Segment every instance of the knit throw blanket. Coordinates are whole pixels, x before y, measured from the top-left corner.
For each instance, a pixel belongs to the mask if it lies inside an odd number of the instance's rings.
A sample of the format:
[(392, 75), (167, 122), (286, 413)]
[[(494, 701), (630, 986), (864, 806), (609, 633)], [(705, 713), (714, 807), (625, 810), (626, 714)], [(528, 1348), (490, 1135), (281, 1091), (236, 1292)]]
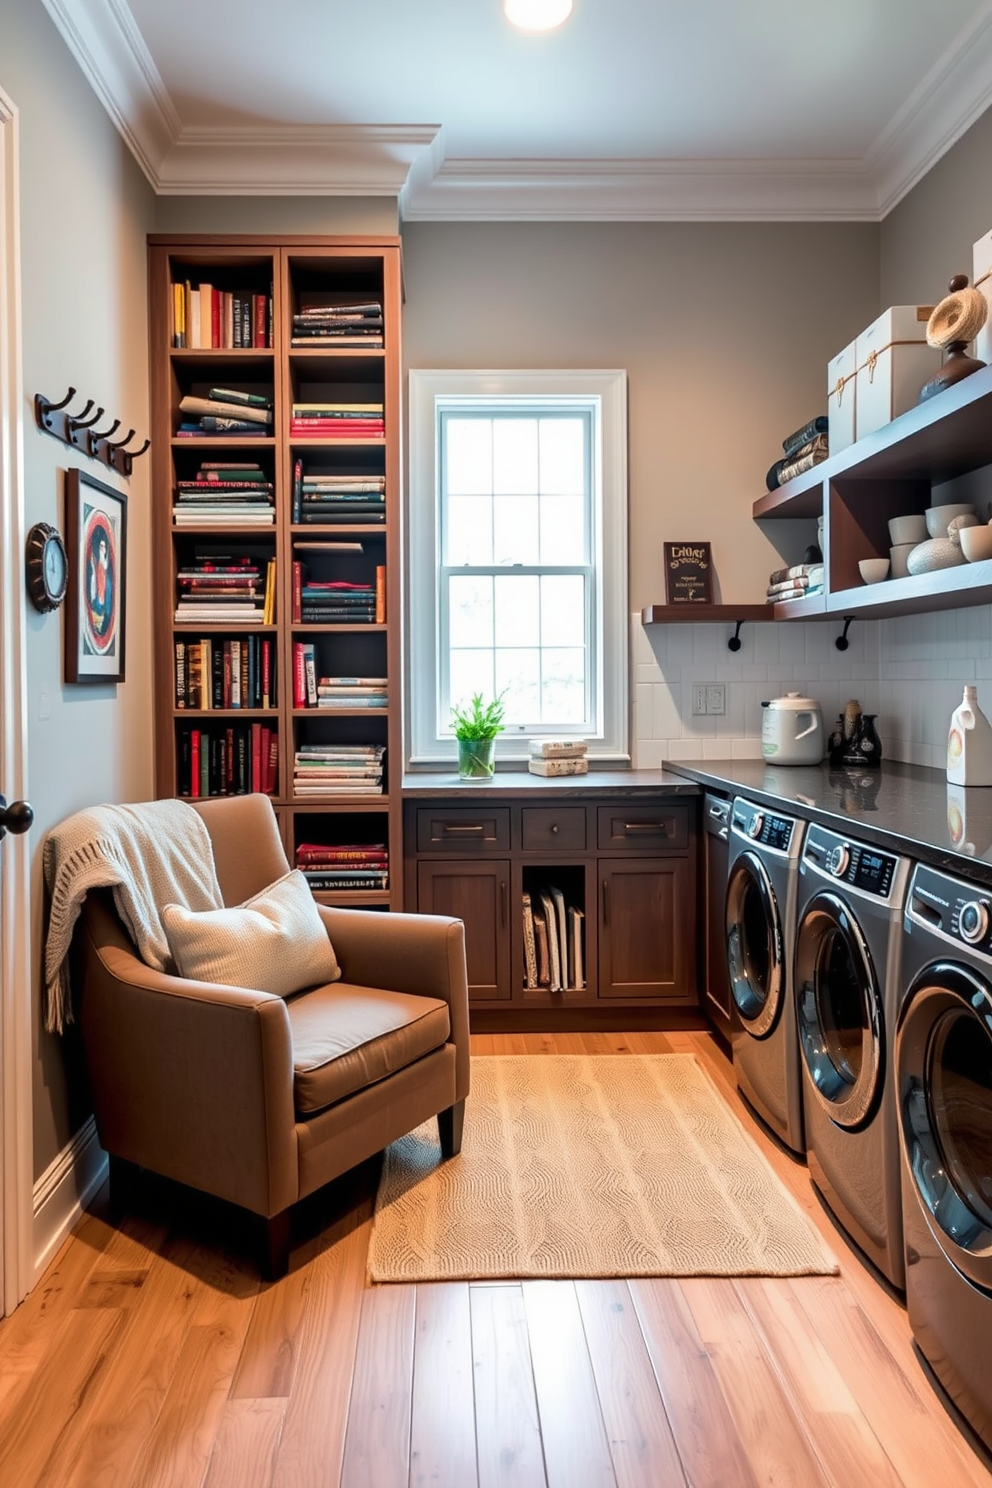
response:
[(46, 1028), (60, 1032), (73, 1020), (67, 959), (74, 927), (88, 890), (112, 887), (115, 906), (143, 961), (156, 971), (175, 972), (161, 918), (163, 906), (176, 902), (195, 912), (223, 908), (209, 834), (198, 812), (180, 800), (164, 800), (132, 805), (106, 805), (83, 810), (66, 819), (46, 836), (43, 854), (44, 870), (51, 900), (45, 952)]

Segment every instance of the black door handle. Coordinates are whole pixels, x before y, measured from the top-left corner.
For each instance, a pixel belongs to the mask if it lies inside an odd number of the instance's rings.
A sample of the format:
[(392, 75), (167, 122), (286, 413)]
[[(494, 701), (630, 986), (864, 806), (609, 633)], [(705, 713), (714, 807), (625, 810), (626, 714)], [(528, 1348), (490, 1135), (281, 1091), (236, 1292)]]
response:
[(15, 835), (21, 834), (27, 831), (33, 823), (34, 816), (33, 809), (27, 801), (15, 801), (8, 806), (5, 798), (0, 794), (0, 840), (4, 837), (8, 831)]

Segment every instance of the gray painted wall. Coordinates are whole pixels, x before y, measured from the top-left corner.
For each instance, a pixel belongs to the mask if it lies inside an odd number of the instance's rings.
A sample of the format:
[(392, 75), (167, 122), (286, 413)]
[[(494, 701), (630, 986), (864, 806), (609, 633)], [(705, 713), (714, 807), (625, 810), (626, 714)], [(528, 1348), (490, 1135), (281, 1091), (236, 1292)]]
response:
[(338, 198), (332, 197), (220, 197), (158, 197), (154, 231), (164, 233), (204, 233), (271, 234), (279, 236), (292, 233), (334, 234), (395, 234), (398, 230), (397, 204), (395, 198), (377, 197)]

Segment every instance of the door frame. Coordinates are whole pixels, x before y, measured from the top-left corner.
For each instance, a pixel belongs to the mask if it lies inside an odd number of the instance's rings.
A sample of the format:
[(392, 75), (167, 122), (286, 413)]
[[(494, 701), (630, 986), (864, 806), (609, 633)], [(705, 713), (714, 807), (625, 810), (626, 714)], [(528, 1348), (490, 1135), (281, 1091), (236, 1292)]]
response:
[[(0, 786), (11, 800), (28, 796), (26, 632), (22, 564), (25, 527), (19, 199), (19, 126), (16, 106), (0, 87), (0, 636)], [(0, 890), (0, 1162), (3, 1171), (0, 1198), (0, 1277), (3, 1315), (10, 1314), (27, 1293), (32, 1281), (33, 1140), (30, 851), (25, 840), (8, 837), (4, 843)]]

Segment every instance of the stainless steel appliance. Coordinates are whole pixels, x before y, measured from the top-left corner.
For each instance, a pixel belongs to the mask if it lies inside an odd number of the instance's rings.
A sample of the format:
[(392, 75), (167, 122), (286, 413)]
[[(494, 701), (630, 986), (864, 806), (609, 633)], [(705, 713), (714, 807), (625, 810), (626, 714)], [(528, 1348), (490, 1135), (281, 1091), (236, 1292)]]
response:
[(804, 822), (782, 812), (738, 797), (733, 801), (725, 919), (727, 952), (732, 1004), (732, 1055), (738, 1087), (751, 1106), (782, 1142), (797, 1153), (805, 1153), (799, 1057), (792, 972), (798, 869)]
[(703, 949), (704, 957), (704, 995), (707, 1009), (720, 1031), (729, 1039), (731, 1019), (731, 999), (724, 918), (729, 864), (729, 826), (731, 810), (731, 800), (708, 792), (703, 801), (704, 821), (705, 928)]
[(960, 880), (919, 864), (913, 874), (905, 915), (904, 996), (896, 1037), (896, 1076), (901, 1149), (907, 1309), (916, 1342), (949, 1396), (988, 1447), (992, 1449), (992, 884)]
[(844, 1229), (896, 1288), (904, 1287), (899, 1149), (892, 1058), (900, 991), (899, 975), (903, 909), (911, 864), (905, 859), (812, 824), (807, 827), (799, 870), (798, 913), (794, 970), (797, 1022), (802, 1060), (804, 1120), (807, 1156), (812, 1179)]

